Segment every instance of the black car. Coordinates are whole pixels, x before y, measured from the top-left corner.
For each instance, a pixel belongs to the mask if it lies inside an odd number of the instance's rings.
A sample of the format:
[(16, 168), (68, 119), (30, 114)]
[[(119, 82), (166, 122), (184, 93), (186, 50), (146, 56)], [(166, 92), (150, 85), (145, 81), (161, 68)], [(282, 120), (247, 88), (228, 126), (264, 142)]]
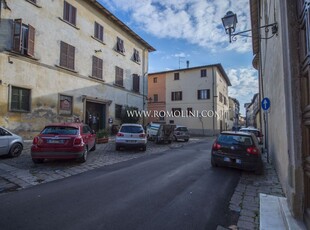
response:
[(237, 168), (241, 169), (254, 171), (257, 174), (262, 174), (263, 168), (261, 153), (257, 139), (253, 133), (237, 132), (233, 132), (225, 131), (220, 133), (220, 134), (215, 141), (212, 147), (211, 156), (211, 163), (213, 167), (220, 166), (224, 166)]

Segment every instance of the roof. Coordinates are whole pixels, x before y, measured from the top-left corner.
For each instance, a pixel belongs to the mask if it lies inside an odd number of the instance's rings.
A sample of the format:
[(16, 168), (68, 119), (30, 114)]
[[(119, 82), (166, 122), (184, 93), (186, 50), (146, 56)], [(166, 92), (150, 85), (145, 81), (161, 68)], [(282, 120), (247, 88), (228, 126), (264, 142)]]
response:
[(127, 32), (139, 42), (145, 46), (148, 50), (150, 52), (157, 50), (149, 44), (132, 30), (125, 24), (109, 11), (100, 3), (96, 0), (87, 0), (91, 3), (96, 7), (98, 8), (100, 12), (110, 20), (116, 24), (122, 29)]
[(45, 126), (45, 127), (54, 126), (66, 127), (70, 127), (77, 128), (77, 129), (81, 126), (85, 124), (81, 123), (78, 123), (68, 122), (65, 122), (61, 123), (51, 123)]
[(230, 81), (228, 77), (221, 64), (219, 63), (216, 64), (208, 65), (192, 67), (191, 68), (187, 68), (171, 70), (163, 71), (159, 72), (149, 73), (148, 76), (150, 76), (160, 74), (170, 73), (174, 72), (187, 71), (198, 69), (207, 68), (217, 67), (227, 83), (228, 86), (232, 86)]
[(233, 131), (222, 131), (221, 134), (235, 135), (239, 135), (239, 134), (247, 136), (252, 136), (252, 134), (247, 132)]

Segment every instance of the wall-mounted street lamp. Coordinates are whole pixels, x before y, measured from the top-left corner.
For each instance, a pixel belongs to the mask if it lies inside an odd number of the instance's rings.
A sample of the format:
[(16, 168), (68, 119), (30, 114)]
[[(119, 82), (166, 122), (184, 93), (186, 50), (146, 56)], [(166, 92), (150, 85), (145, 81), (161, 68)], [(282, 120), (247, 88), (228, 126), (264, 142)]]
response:
[[(252, 36), (246, 35), (243, 34), (250, 32), (252, 30), (247, 30), (235, 33), (236, 25), (238, 21), (237, 20), (237, 15), (232, 12), (233, 11), (228, 11), (224, 17), (222, 18), (222, 22), (225, 29), (226, 34), (230, 35), (229, 36), (229, 42), (236, 41), (237, 38), (235, 37), (238, 35), (243, 36), (250, 37)], [(260, 37), (260, 39), (268, 39), (273, 37), (278, 31), (278, 26), (276, 22), (274, 23), (259, 27), (259, 29), (264, 28), (265, 28), (265, 31), (268, 32), (271, 26), (272, 36), (263, 38), (264, 37)]]

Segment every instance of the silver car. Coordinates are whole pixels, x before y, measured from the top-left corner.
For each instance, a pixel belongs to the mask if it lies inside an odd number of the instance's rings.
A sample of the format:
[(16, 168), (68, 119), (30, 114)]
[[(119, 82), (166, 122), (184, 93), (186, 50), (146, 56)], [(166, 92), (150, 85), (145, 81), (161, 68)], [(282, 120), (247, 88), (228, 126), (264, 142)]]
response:
[(144, 130), (141, 124), (124, 124), (120, 127), (119, 131), (116, 136), (115, 141), (115, 146), (116, 150), (120, 150), (122, 147), (127, 148), (129, 147), (134, 148), (140, 148), (144, 151), (146, 150), (147, 138)]
[(23, 139), (22, 137), (15, 134), (0, 126), (0, 155), (7, 155), (11, 157), (17, 157), (22, 153), (23, 147)]

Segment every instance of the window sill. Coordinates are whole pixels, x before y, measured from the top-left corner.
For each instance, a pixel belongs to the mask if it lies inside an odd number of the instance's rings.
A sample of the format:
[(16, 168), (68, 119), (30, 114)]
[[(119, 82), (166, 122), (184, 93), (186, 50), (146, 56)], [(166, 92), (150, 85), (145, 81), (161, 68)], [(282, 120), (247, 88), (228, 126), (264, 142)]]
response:
[(121, 85), (114, 83), (113, 85), (119, 88), (125, 89), (125, 87)]
[(58, 68), (63, 69), (74, 73), (78, 73), (78, 72), (72, 69), (69, 69), (69, 68), (58, 65), (54, 65)]
[(141, 62), (133, 60), (132, 59), (133, 62), (139, 65), (141, 65)]
[(116, 50), (114, 50), (115, 52), (121, 54), (122, 56), (126, 56), (125, 55), (123, 52)]
[(72, 24), (69, 22), (65, 20), (60, 17), (58, 17), (58, 19), (67, 24), (78, 30), (79, 30), (81, 29), (76, 26), (77, 25)]
[(17, 56), (29, 59), (36, 61), (39, 61), (39, 59), (28, 55), (22, 54), (18, 52), (11, 50), (7, 50), (8, 52)]
[(38, 3), (35, 3), (29, 0), (24, 0), (35, 6), (38, 8), (43, 8), (40, 6), (36, 4)]
[(140, 91), (131, 90), (132, 92), (136, 94), (140, 94)]
[(104, 45), (106, 45), (106, 43), (103, 43), (105, 42), (93, 36), (90, 37), (92, 38), (98, 42)]
[(89, 78), (90, 78), (97, 81), (105, 83), (104, 82), (106, 81), (102, 79), (94, 76), (90, 76), (89, 74)]

